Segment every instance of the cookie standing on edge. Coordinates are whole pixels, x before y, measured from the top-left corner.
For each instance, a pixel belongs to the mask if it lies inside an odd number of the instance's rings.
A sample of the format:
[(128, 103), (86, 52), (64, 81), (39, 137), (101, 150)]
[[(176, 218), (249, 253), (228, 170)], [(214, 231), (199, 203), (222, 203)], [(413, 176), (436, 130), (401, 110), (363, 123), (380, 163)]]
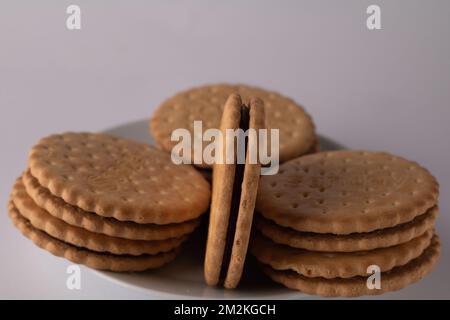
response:
[[(291, 99), (278, 93), (265, 90), (260, 88), (243, 85), (217, 84), (194, 88), (179, 93), (163, 102), (153, 115), (150, 124), (150, 131), (156, 142), (163, 150), (170, 152), (177, 142), (170, 140), (173, 130), (180, 128), (187, 128), (193, 134), (195, 120), (202, 120), (203, 131), (212, 128), (219, 128), (224, 104), (230, 94), (236, 93), (240, 95), (244, 104), (248, 104), (251, 97), (258, 97), (264, 101), (267, 129), (279, 129), (280, 139), (280, 163), (304, 154), (318, 151), (318, 140), (316, 136), (314, 124), (311, 118), (302, 107)], [(212, 167), (205, 162), (196, 166), (207, 168)]]
[[(208, 285), (216, 285), (223, 279), (225, 288), (235, 288), (240, 281), (247, 252), (248, 243), (250, 235), (254, 209), (261, 167), (259, 161), (255, 164), (249, 163), (248, 146), (246, 152), (245, 164), (236, 164), (236, 160), (231, 164), (215, 164), (213, 170), (212, 200), (211, 205), (209, 226), (204, 268), (205, 279)], [(248, 107), (244, 105), (238, 94), (232, 94), (228, 99), (225, 105), (220, 128), (224, 138), (226, 129), (236, 129), (240, 128), (244, 130), (251, 129), (259, 130), (264, 128), (264, 109), (263, 102), (258, 99), (252, 99)], [(225, 150), (227, 143), (222, 144)]]

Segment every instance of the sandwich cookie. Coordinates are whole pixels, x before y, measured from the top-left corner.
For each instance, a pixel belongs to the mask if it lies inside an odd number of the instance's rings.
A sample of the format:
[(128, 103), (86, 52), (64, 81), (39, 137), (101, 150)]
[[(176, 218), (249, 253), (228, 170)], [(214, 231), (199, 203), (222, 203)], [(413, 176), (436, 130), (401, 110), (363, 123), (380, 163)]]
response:
[(118, 272), (137, 272), (161, 267), (174, 259), (179, 252), (179, 248), (171, 251), (154, 255), (142, 255), (138, 256), (122, 255), (116, 255), (105, 253), (101, 253), (74, 246), (54, 238), (42, 231), (33, 227), (30, 222), (19, 213), (11, 201), (8, 206), (10, 218), (15, 226), (22, 234), (33, 242), (37, 246), (47, 251), (56, 256), (64, 258), (76, 264), (82, 264), (94, 269), (106, 270)]
[(10, 197), (15, 207), (22, 216), (28, 220), (33, 227), (40, 230), (57, 239), (72, 245), (89, 249), (93, 251), (102, 252), (107, 252), (120, 255), (123, 254), (133, 255), (152, 254), (169, 251), (179, 246), (187, 239), (186, 235), (178, 238), (174, 238), (163, 240), (132, 240), (116, 237), (112, 237), (99, 233), (92, 232), (79, 227), (72, 226), (63, 221), (49, 214), (46, 210), (39, 207), (27, 194), (20, 177), (16, 182), (14, 186)]
[(300, 232), (290, 228), (282, 227), (271, 221), (260, 216), (256, 217), (256, 228), (266, 237), (279, 244), (284, 244), (296, 248), (314, 251), (329, 252), (351, 252), (368, 250), (393, 246), (407, 242), (423, 234), (434, 227), (439, 211), (437, 205), (423, 214), (415, 218), (411, 221), (397, 226), (364, 233), (353, 233), (346, 235), (338, 235), (327, 233)]
[(300, 291), (309, 294), (327, 297), (356, 297), (366, 295), (379, 295), (387, 292), (399, 290), (407, 286), (419, 281), (432, 271), (439, 258), (441, 249), (439, 239), (436, 235), (432, 238), (430, 246), (425, 249), (422, 255), (403, 266), (396, 267), (391, 270), (381, 274), (381, 288), (377, 289), (372, 289), (367, 286), (367, 275), (349, 278), (338, 278), (328, 279), (321, 277), (312, 278), (301, 275), (293, 271), (282, 271), (273, 269), (268, 266), (263, 266), (263, 271), (273, 280), (291, 289)]
[(350, 252), (318, 252), (299, 249), (277, 244), (262, 236), (256, 236), (253, 242), (252, 253), (257, 257), (259, 261), (277, 270), (292, 270), (303, 276), (310, 277), (320, 277), (329, 279), (336, 278), (348, 278), (367, 275), (367, 268), (372, 265), (377, 265), (381, 272), (389, 271), (395, 267), (404, 265), (421, 255), (430, 244), (434, 231), (431, 229), (422, 235), (408, 242), (395, 246), (364, 251)]
[(210, 185), (191, 165), (174, 165), (169, 155), (151, 146), (103, 134), (85, 133), (64, 133), (50, 136), (41, 140), (31, 149), (29, 157), (29, 169), (32, 176), (53, 195), (62, 199), (67, 203), (88, 212), (92, 212), (104, 217), (111, 217), (121, 221), (130, 221), (143, 224), (151, 223), (160, 225), (183, 222), (197, 218), (208, 209), (210, 196)]
[[(434, 226), (438, 212), (438, 201), (439, 187), (435, 178), (425, 169), (416, 163), (383, 152), (349, 151), (334, 151), (314, 154), (295, 159), (281, 165), (278, 175), (262, 177), (255, 206), (259, 215), (256, 225), (258, 232), (252, 244), (251, 252), (264, 265), (263, 270), (276, 281), (308, 293), (324, 295), (343, 295), (376, 294), (362, 289), (362, 281), (367, 275), (367, 268), (373, 265), (378, 266), (381, 273), (382, 287), (387, 277), (389, 291), (418, 280), (431, 270), (438, 255), (438, 240), (434, 233)], [(412, 269), (416, 272), (414, 276), (406, 277), (403, 271)], [(353, 283), (355, 289), (349, 292)]]
[(86, 133), (66, 133), (50, 136), (39, 141), (32, 149), (29, 156), (29, 169), (16, 181), (11, 194), (9, 208), (10, 216), (17, 228), (40, 247), (58, 256), (95, 268), (116, 271), (139, 271), (160, 266), (172, 260), (177, 254), (181, 245), (200, 223), (200, 216), (209, 208), (210, 184), (191, 166), (174, 164), (166, 153), (146, 145), (102, 134)]
[[(235, 288), (239, 283), (242, 273), (247, 252), (261, 167), (259, 160), (252, 164), (249, 159), (249, 149), (257, 146), (254, 139), (249, 138), (246, 144), (245, 163), (236, 163), (236, 152), (234, 152), (234, 161), (230, 163), (215, 163), (213, 169), (212, 195), (207, 243), (204, 267), (205, 280), (208, 285), (217, 285), (222, 279), (225, 288)], [(235, 130), (239, 128), (245, 130), (249, 129), (259, 130), (265, 128), (264, 103), (258, 98), (251, 99), (248, 106), (244, 104), (238, 94), (232, 94), (228, 98), (224, 107), (220, 128), (222, 134), (226, 138), (226, 131), (230, 129)], [(223, 143), (223, 151), (226, 152), (226, 146), (230, 141)], [(232, 142), (235, 149), (237, 146)]]
[[(163, 102), (154, 114), (150, 122), (150, 131), (157, 143), (163, 150), (170, 152), (178, 142), (170, 140), (174, 129), (185, 128), (194, 136), (194, 121), (202, 121), (202, 131), (212, 128), (220, 128), (222, 114), (225, 103), (230, 94), (236, 93), (240, 95), (244, 104), (248, 104), (251, 97), (258, 97), (263, 100), (265, 105), (266, 123), (267, 129), (279, 129), (279, 154), (281, 163), (299, 156), (317, 151), (319, 147), (314, 125), (311, 118), (302, 107), (291, 99), (278, 93), (251, 86), (243, 85), (219, 84), (215, 85), (208, 85), (181, 92)], [(204, 168), (211, 168), (209, 164), (202, 162), (194, 165)]]
[(352, 151), (330, 151), (301, 157), (281, 165), (278, 175), (264, 176), (260, 185), (257, 201), (257, 210), (264, 217), (283, 227), (288, 227), (301, 232), (325, 233), (342, 235), (354, 233), (368, 232), (397, 226), (411, 221), (437, 205), (439, 189), (437, 181), (426, 169), (411, 161), (382, 152)]
[(198, 218), (179, 223), (174, 223), (162, 225), (152, 224), (142, 224), (129, 221), (121, 221), (114, 218), (103, 217), (91, 212), (87, 212), (79, 208), (66, 203), (62, 198), (52, 195), (48, 189), (40, 185), (36, 178), (32, 176), (28, 169), (22, 176), (22, 180), (28, 195), (37, 205), (45, 210), (54, 217), (59, 219), (72, 226), (79, 227), (92, 232), (105, 234), (109, 236), (135, 240), (163, 240), (171, 238), (177, 238), (192, 233), (200, 223), (201, 218)]

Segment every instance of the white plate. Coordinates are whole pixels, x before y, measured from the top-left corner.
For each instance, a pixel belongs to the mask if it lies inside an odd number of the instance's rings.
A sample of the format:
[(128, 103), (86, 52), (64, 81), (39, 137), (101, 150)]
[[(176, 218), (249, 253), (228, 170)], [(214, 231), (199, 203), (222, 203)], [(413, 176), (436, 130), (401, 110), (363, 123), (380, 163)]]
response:
[[(203, 258), (206, 239), (206, 226), (203, 225), (188, 242), (180, 255), (175, 261), (160, 269), (141, 273), (119, 273), (100, 271), (93, 271), (98, 275), (122, 286), (146, 292), (153, 298), (160, 299), (279, 299), (298, 299), (306, 296), (298, 292), (290, 290), (271, 281), (258, 270), (252, 257), (247, 259), (243, 277), (239, 287), (233, 291), (220, 288), (214, 288), (206, 286), (203, 277)], [(153, 142), (148, 130), (148, 120), (142, 120), (114, 127), (104, 131), (106, 133), (146, 143), (152, 144)], [(338, 144), (321, 137), (321, 148), (326, 150), (341, 148)]]

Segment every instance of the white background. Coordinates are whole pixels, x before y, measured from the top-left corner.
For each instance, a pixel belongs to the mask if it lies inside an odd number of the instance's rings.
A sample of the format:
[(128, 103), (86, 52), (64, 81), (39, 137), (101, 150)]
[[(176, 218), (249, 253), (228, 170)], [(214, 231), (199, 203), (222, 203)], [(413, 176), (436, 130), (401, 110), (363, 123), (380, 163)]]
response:
[[(28, 149), (40, 138), (51, 133), (67, 131), (99, 131), (115, 125), (148, 118), (162, 100), (179, 90), (210, 82), (243, 82), (279, 91), (301, 102), (314, 117), (319, 133), (354, 149), (385, 150), (417, 161), (431, 170), (441, 184), (441, 214), (437, 227), (443, 243), (443, 255), (437, 268), (422, 282), (397, 293), (387, 294), (382, 298), (450, 298), (449, 218), (450, 158), (450, 1), (382, 1), (378, 0), (324, 1), (199, 1), (9, 1), (1, 0), (0, 5), (0, 189), (0, 203), (3, 209), (0, 216), (0, 298), (156, 298), (111, 284), (83, 268), (82, 291), (68, 291), (65, 286), (67, 262), (37, 249), (13, 228), (6, 215), (7, 198), (13, 181), (26, 167)], [(65, 26), (66, 6), (77, 3), (82, 9), (82, 31), (68, 31)], [(369, 4), (379, 4), (382, 10), (382, 30), (370, 31), (365, 27), (366, 9)]]

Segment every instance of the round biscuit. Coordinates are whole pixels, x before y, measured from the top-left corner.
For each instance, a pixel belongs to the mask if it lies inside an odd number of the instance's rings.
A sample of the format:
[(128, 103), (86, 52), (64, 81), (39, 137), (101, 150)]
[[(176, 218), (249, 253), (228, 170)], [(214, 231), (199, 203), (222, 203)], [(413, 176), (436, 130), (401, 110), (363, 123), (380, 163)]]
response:
[(256, 208), (263, 216), (279, 225), (304, 232), (343, 234), (367, 232), (396, 226), (410, 221), (437, 205), (439, 189), (436, 179), (425, 169), (414, 162), (382, 152), (340, 150), (338, 151), (322, 152), (297, 158), (281, 165), (278, 174), (262, 177), (258, 193)]
[(87, 212), (79, 208), (66, 203), (63, 199), (52, 195), (49, 190), (41, 186), (37, 180), (31, 174), (29, 169), (22, 174), (22, 180), (28, 194), (38, 206), (44, 209), (53, 216), (73, 226), (82, 228), (92, 232), (104, 234), (113, 237), (117, 237), (134, 240), (163, 240), (173, 238), (177, 238), (191, 233), (200, 223), (201, 218), (198, 218), (184, 222), (161, 225), (153, 224), (141, 224), (129, 221), (120, 221), (114, 218), (103, 217), (91, 212)]
[[(193, 134), (194, 120), (202, 120), (203, 131), (212, 128), (219, 128), (224, 105), (229, 95), (235, 93), (241, 96), (244, 104), (248, 104), (252, 97), (257, 97), (264, 101), (265, 107), (267, 129), (279, 129), (279, 148), (280, 163), (304, 154), (314, 149), (316, 140), (314, 124), (310, 116), (305, 112), (304, 108), (289, 98), (278, 93), (255, 87), (245, 85), (215, 84), (190, 89), (179, 93), (163, 102), (153, 115), (150, 124), (150, 130), (157, 143), (165, 150), (170, 152), (177, 142), (170, 140), (173, 130), (180, 128), (188, 129)], [(201, 167), (211, 167), (202, 162)]]
[(187, 236), (162, 240), (132, 240), (116, 237), (112, 237), (102, 234), (93, 232), (67, 224), (62, 220), (56, 218), (49, 214), (46, 210), (39, 207), (27, 194), (20, 177), (14, 185), (11, 195), (11, 199), (19, 213), (30, 222), (33, 227), (42, 231), (57, 239), (69, 244), (89, 249), (98, 252), (107, 252), (119, 255), (129, 255), (156, 254), (162, 252), (167, 252), (181, 245), (187, 238)]
[(394, 268), (405, 264), (421, 255), (424, 250), (429, 246), (434, 230), (430, 230), (422, 235), (408, 242), (396, 246), (365, 251), (343, 253), (327, 252), (317, 252), (294, 248), (287, 246), (277, 244), (259, 234), (255, 238), (252, 244), (251, 249), (252, 254), (261, 262), (268, 265), (277, 270), (292, 270), (306, 277), (338, 278), (350, 278), (356, 276), (363, 276), (367, 274), (367, 268), (372, 265), (377, 265), (382, 272), (388, 271)]
[(419, 281), (431, 272), (437, 262), (440, 255), (440, 245), (438, 237), (434, 236), (429, 247), (424, 251), (422, 255), (403, 266), (397, 267), (387, 272), (381, 273), (381, 289), (372, 288), (367, 287), (367, 276), (363, 277), (325, 279), (320, 277), (314, 278), (306, 277), (298, 274), (292, 271), (277, 271), (267, 266), (263, 266), (263, 270), (272, 280), (281, 284), (291, 289), (300, 291), (307, 294), (324, 296), (325, 297), (354, 297), (366, 295), (379, 295), (387, 292), (399, 290), (409, 285)]
[(277, 243), (287, 245), (295, 248), (304, 249), (312, 251), (333, 252), (349, 252), (369, 250), (393, 246), (407, 242), (421, 235), (427, 231), (433, 228), (439, 212), (438, 206), (435, 206), (423, 214), (415, 218), (411, 221), (397, 226), (364, 233), (354, 233), (347, 235), (324, 234), (307, 232), (300, 232), (290, 228), (282, 227), (260, 216), (256, 220), (256, 228), (266, 237)]
[(171, 251), (154, 255), (142, 255), (138, 256), (122, 255), (116, 255), (104, 253), (99, 253), (71, 245), (56, 239), (41, 231), (33, 227), (29, 221), (20, 215), (20, 214), (11, 202), (9, 205), (9, 215), (16, 228), (20, 230), (22, 234), (33, 242), (34, 244), (56, 256), (65, 258), (70, 261), (77, 264), (82, 264), (94, 269), (107, 270), (117, 272), (135, 272), (158, 268), (168, 263), (174, 259), (179, 252), (178, 248)]
[(31, 149), (29, 157), (29, 166), (31, 174), (38, 180), (40, 185), (48, 189), (53, 195), (61, 198), (66, 202), (83, 210), (107, 217), (113, 217), (122, 221), (160, 224), (179, 223), (197, 218), (206, 211), (209, 205), (210, 193), (209, 183), (190, 165), (177, 165), (172, 162), (170, 155), (151, 146), (103, 134), (89, 133), (65, 133), (50, 136), (42, 139)]

